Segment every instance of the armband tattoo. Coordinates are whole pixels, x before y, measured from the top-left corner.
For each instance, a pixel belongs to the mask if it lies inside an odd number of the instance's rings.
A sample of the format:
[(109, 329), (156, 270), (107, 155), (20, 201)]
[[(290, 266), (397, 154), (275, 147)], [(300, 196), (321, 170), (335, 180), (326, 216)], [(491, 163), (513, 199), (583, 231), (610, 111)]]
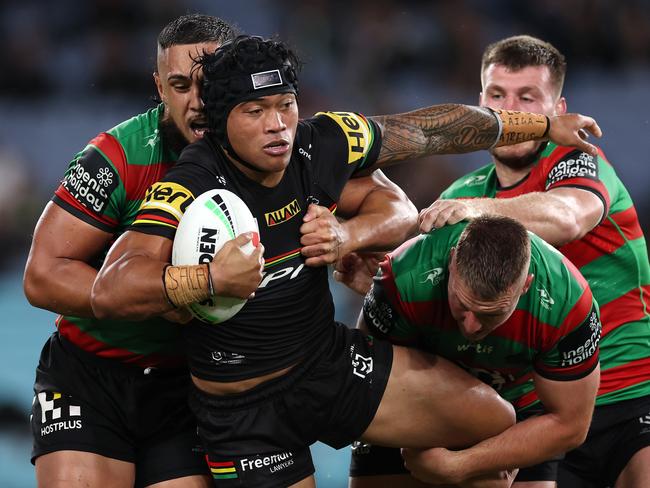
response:
[(182, 307), (192, 303), (202, 302), (211, 297), (213, 292), (212, 282), (208, 263), (199, 265), (167, 266), (164, 271), (163, 276), (163, 284), (165, 292), (170, 303), (176, 307)]
[(495, 115), (499, 124), (499, 135), (493, 147), (516, 144), (533, 140), (546, 140), (550, 127), (550, 119), (546, 115), (524, 112), (493, 109)]

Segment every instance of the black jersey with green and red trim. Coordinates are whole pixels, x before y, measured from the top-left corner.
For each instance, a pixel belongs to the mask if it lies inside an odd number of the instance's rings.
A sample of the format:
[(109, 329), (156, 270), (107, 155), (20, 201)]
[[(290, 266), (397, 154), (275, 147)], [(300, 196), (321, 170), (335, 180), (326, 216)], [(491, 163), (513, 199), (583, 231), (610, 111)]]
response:
[(375, 123), (358, 114), (339, 112), (327, 112), (299, 122), (291, 159), (280, 182), (273, 188), (263, 186), (247, 177), (230, 162), (219, 145), (207, 138), (186, 148), (175, 167), (170, 170), (163, 180), (151, 188), (131, 229), (172, 239), (184, 210), (194, 198), (211, 189), (224, 188), (235, 193), (245, 202), (258, 222), (261, 241), (265, 249), (264, 276), (253, 298), (231, 319), (218, 325), (208, 325), (195, 320), (185, 328), (190, 366), (193, 374), (200, 378), (216, 381), (236, 381), (259, 376), (282, 369), (298, 362), (321, 344), (334, 320), (333, 303), (328, 284), (328, 271), (326, 267), (307, 267), (301, 254), (301, 226), (308, 207), (312, 203), (327, 207), (334, 212), (345, 183), (358, 171), (371, 167), (377, 159), (381, 143), (379, 128)]
[[(164, 111), (164, 105), (158, 107), (136, 116), (97, 136), (72, 160), (61, 184), (55, 192), (53, 202), (76, 217), (101, 230), (113, 234), (113, 238), (90, 265), (99, 269), (112, 242), (119, 237), (132, 222), (149, 187), (161, 178), (178, 158), (164, 143), (159, 127)], [(181, 331), (181, 326), (159, 319), (136, 322), (109, 320), (63, 315), (57, 318), (56, 323), (60, 334), (78, 347), (95, 355), (145, 367), (175, 366), (184, 362)]]
[(499, 186), (494, 164), (487, 165), (459, 179), (443, 192), (442, 198), (511, 198), (533, 192), (542, 192), (563, 187), (579, 188), (593, 193), (602, 200), (604, 208), (601, 222), (581, 238), (562, 246), (560, 250), (580, 271), (588, 281), (600, 308), (603, 329), (600, 347), (601, 381), (596, 402), (596, 406), (609, 404), (650, 395), (650, 268), (646, 243), (633, 202), (628, 192), (602, 151), (595, 157), (576, 149), (548, 143), (540, 153), (533, 169), (523, 180), (506, 189)]
[(469, 341), (461, 332), (451, 313), (448, 301), (448, 268), (451, 248), (455, 246), (467, 222), (432, 231), (406, 242), (383, 261), (371, 289), (365, 297), (363, 311), (366, 324), (373, 335), (387, 338), (397, 344), (418, 347), (452, 360), (494, 388), (520, 411), (538, 401), (534, 393), (533, 372), (551, 380), (562, 381), (576, 380), (589, 374), (598, 365), (598, 345), (601, 329), (597, 307), (587, 283), (575, 267), (557, 251), (532, 233), (529, 274), (534, 275), (530, 290), (520, 297), (514, 312), (505, 322), (480, 341)]

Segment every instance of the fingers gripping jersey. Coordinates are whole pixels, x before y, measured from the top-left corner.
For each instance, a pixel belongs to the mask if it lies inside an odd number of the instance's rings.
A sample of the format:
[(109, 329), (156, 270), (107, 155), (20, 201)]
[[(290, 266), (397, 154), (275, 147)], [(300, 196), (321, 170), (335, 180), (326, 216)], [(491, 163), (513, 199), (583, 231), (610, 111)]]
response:
[(603, 405), (650, 395), (650, 270), (646, 242), (632, 201), (626, 189), (601, 151), (596, 158), (577, 150), (548, 143), (529, 175), (515, 186), (507, 188), (499, 188), (494, 165), (490, 164), (457, 180), (442, 194), (441, 198), (510, 198), (532, 192), (540, 192), (560, 187), (574, 187), (593, 192), (603, 201), (604, 211), (601, 223), (580, 239), (562, 246), (560, 250), (580, 271), (588, 281), (600, 308), (603, 331), (600, 347), (601, 379), (596, 405)]
[[(163, 105), (128, 120), (110, 130), (95, 137), (71, 162), (65, 175), (52, 200), (58, 205), (78, 218), (99, 229), (114, 234), (115, 240), (132, 222), (149, 186), (160, 179), (176, 160), (176, 156), (165, 148), (159, 133), (159, 123), (163, 113)], [(180, 340), (180, 327), (162, 320), (154, 320), (135, 323), (63, 316), (57, 318), (58, 331), (82, 350), (101, 356), (137, 364), (145, 367), (176, 363), (181, 360)], [(109, 245), (92, 265), (99, 268), (108, 250)]]
[(598, 363), (598, 345), (601, 329), (597, 308), (589, 288), (581, 275), (562, 255), (531, 233), (531, 261), (529, 273), (535, 276), (528, 292), (521, 297), (512, 316), (480, 342), (469, 341), (462, 334), (451, 314), (447, 292), (450, 249), (455, 246), (466, 223), (441, 228), (410, 240), (388, 256), (382, 263), (371, 289), (365, 297), (363, 309), (365, 321), (371, 332), (400, 344), (419, 347), (454, 361), (494, 388), (519, 410), (529, 406), (536, 401), (532, 379), (533, 371), (549, 379), (562, 381), (579, 379), (589, 374)]
[(300, 230), (302, 219), (311, 203), (327, 207), (334, 213), (343, 187), (351, 176), (361, 169), (371, 167), (377, 159), (380, 147), (379, 127), (357, 114), (337, 112), (319, 114), (311, 119), (299, 122), (291, 160), (280, 183), (271, 189), (249, 179), (230, 163), (220, 147), (207, 138), (186, 148), (177, 164), (162, 181), (150, 188), (132, 230), (173, 238), (183, 212), (195, 197), (211, 189), (224, 188), (234, 192), (242, 198), (258, 221), (261, 241), (265, 249), (264, 276), (255, 295), (234, 318), (217, 326), (208, 325), (195, 321), (184, 329), (189, 345), (190, 368), (195, 376), (218, 381), (234, 381), (259, 376), (294, 364), (319, 345), (333, 320), (333, 305), (328, 286), (327, 267), (306, 267), (301, 255)]

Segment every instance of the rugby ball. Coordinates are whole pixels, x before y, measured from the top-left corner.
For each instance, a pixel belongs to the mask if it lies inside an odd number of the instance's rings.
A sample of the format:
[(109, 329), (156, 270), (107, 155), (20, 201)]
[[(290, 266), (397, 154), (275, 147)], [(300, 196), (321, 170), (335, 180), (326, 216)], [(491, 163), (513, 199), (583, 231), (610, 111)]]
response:
[[(259, 242), (259, 231), (257, 222), (244, 202), (234, 193), (224, 189), (214, 189), (201, 194), (187, 207), (177, 229), (172, 250), (172, 265), (193, 265), (211, 262), (216, 254), (226, 242), (245, 232), (254, 232), (255, 238), (241, 248), (245, 253), (251, 254)], [(187, 307), (195, 317), (206, 323), (217, 324), (228, 320), (241, 310), (247, 300), (238, 298), (215, 296), (205, 302), (192, 304)]]

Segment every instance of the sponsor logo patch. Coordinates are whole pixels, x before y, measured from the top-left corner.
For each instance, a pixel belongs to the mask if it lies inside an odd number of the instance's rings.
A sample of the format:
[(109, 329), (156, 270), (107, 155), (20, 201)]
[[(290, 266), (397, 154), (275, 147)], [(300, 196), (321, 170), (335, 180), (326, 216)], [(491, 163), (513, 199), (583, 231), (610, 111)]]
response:
[(340, 126), (346, 136), (348, 144), (348, 158), (347, 163), (350, 164), (358, 163), (365, 158), (370, 148), (372, 133), (369, 122), (357, 114), (349, 112), (322, 112), (316, 115), (325, 115), (330, 118)]
[(237, 365), (241, 364), (245, 362), (245, 356), (238, 353), (234, 353), (223, 351), (211, 351), (211, 359), (214, 364), (219, 365)]
[(568, 179), (577, 178), (587, 178), (596, 181), (599, 179), (597, 162), (592, 155), (579, 151), (575, 151), (570, 153), (561, 161), (555, 164), (548, 174), (546, 184), (546, 189), (548, 189), (558, 182)]
[(141, 205), (140, 210), (162, 210), (172, 215), (175, 219), (180, 220), (188, 205), (193, 201), (194, 197), (192, 193), (186, 188), (179, 184), (171, 182), (157, 182), (148, 189), (144, 200)]
[(81, 408), (79, 405), (73, 405), (67, 402), (60, 392), (39, 392), (35, 397), (34, 401), (38, 400), (41, 412), (41, 436), (43, 437), (52, 433), (63, 430), (82, 429)]
[(259, 470), (263, 470), (271, 474), (281, 471), (293, 465), (295, 461), (293, 452), (288, 451), (275, 454), (267, 455), (260, 455), (250, 458), (243, 458), (239, 460), (239, 467), (242, 472)]
[(367, 293), (364, 299), (363, 309), (364, 319), (367, 325), (379, 331), (384, 334), (389, 335), (396, 325), (396, 315), (389, 303), (381, 298), (376, 297), (377, 290), (373, 288), (370, 293)]
[(570, 367), (584, 362), (595, 354), (599, 343), (602, 328), (600, 320), (594, 306), (590, 314), (580, 327), (572, 333), (560, 341), (558, 345), (561, 359), (560, 367)]
[(265, 213), (264, 215), (267, 226), (271, 227), (285, 222), (289, 220), (300, 212), (301, 210), (300, 206), (296, 198), (294, 200), (280, 209)]
[(114, 169), (94, 147), (88, 147), (77, 159), (67, 172), (62, 185), (79, 203), (99, 214), (103, 213), (111, 195), (119, 185), (118, 177)]

